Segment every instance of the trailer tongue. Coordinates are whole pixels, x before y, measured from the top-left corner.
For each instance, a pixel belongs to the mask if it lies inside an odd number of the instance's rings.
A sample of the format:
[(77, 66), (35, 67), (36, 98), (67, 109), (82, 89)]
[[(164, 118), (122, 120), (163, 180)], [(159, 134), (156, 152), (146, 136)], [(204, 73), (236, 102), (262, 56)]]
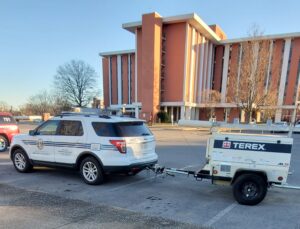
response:
[(286, 183), (289, 172), (291, 157), (291, 151), (293, 143), (293, 139), (287, 136), (271, 135), (244, 134), (238, 133), (215, 133), (208, 139), (206, 153), (206, 163), (200, 170), (196, 171), (185, 170), (173, 168), (167, 168), (157, 165), (151, 168), (156, 174), (166, 174), (170, 175), (179, 174), (195, 177), (197, 180), (210, 179), (212, 184), (231, 185), (233, 189), (233, 194), (235, 198), (240, 204), (249, 205), (255, 205), (259, 203), (265, 198), (268, 188), (272, 186), (281, 188), (300, 189), (300, 187), (294, 186), (290, 186)]

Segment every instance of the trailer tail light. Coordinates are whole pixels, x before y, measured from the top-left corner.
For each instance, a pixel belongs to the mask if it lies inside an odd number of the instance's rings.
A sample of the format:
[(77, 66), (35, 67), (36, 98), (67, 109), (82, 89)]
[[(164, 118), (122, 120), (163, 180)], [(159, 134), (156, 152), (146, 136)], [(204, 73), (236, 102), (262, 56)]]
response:
[(278, 178), (278, 181), (282, 181), (283, 179), (282, 175), (281, 177), (280, 175)]
[(126, 154), (126, 141), (124, 140), (110, 140), (110, 143), (114, 145), (121, 154)]
[(213, 174), (215, 175), (218, 174), (218, 170), (213, 170)]

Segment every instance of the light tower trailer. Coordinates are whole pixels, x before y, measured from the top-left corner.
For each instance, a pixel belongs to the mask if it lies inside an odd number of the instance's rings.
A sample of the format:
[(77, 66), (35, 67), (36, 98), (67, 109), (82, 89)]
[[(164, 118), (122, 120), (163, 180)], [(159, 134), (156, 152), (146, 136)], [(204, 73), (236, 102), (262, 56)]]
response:
[(212, 184), (231, 185), (233, 190), (234, 197), (238, 203), (246, 205), (255, 205), (261, 202), (266, 196), (268, 188), (272, 186), (288, 188), (300, 189), (300, 187), (290, 186), (287, 185), (287, 179), (289, 172), (291, 157), (291, 151), (293, 143), (293, 138), (287, 136), (271, 135), (228, 133), (215, 133), (207, 140), (206, 157), (206, 163), (203, 168), (198, 171), (183, 170), (172, 168), (166, 168), (156, 165), (153, 169), (157, 174), (161, 173), (172, 174), (182, 174), (194, 176), (197, 180), (210, 179)]

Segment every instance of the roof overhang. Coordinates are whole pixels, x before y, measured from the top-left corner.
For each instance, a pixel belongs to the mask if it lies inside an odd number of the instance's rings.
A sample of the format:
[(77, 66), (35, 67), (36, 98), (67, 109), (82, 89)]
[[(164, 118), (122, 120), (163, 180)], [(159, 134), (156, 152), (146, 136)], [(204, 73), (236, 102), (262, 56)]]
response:
[(132, 49), (128, 50), (121, 50), (115, 51), (103, 52), (99, 53), (99, 56), (105, 57), (108, 56), (119, 55), (130, 54), (135, 53), (135, 49)]
[(234, 39), (221, 40), (220, 43), (223, 44), (239, 43), (248, 41), (263, 40), (267, 40), (284, 39), (289, 38), (300, 37), (300, 32), (295, 32), (297, 33), (288, 33), (280, 34), (268, 35), (262, 36), (250, 37), (246, 37), (242, 38)]
[[(215, 43), (219, 43), (221, 39), (220, 39), (214, 31), (196, 14), (194, 13), (190, 13), (192, 14), (178, 15), (180, 16), (163, 17), (162, 20), (163, 24), (171, 24), (175, 23), (186, 22), (190, 24), (206, 37)], [(123, 24), (122, 27), (127, 30), (135, 34), (135, 30), (142, 27), (142, 21), (135, 21), (137, 22), (132, 22)]]

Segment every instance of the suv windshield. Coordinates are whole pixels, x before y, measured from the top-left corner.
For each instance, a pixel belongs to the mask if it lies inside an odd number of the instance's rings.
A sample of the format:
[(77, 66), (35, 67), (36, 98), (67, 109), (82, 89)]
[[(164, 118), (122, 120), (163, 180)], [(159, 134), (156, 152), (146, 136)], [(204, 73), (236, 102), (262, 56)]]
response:
[(16, 124), (16, 122), (12, 116), (0, 116), (0, 124)]
[(128, 137), (147, 136), (152, 135), (152, 134), (146, 125), (142, 122), (127, 122), (113, 123), (109, 123), (93, 122), (92, 125), (95, 131), (98, 136), (109, 137)]

